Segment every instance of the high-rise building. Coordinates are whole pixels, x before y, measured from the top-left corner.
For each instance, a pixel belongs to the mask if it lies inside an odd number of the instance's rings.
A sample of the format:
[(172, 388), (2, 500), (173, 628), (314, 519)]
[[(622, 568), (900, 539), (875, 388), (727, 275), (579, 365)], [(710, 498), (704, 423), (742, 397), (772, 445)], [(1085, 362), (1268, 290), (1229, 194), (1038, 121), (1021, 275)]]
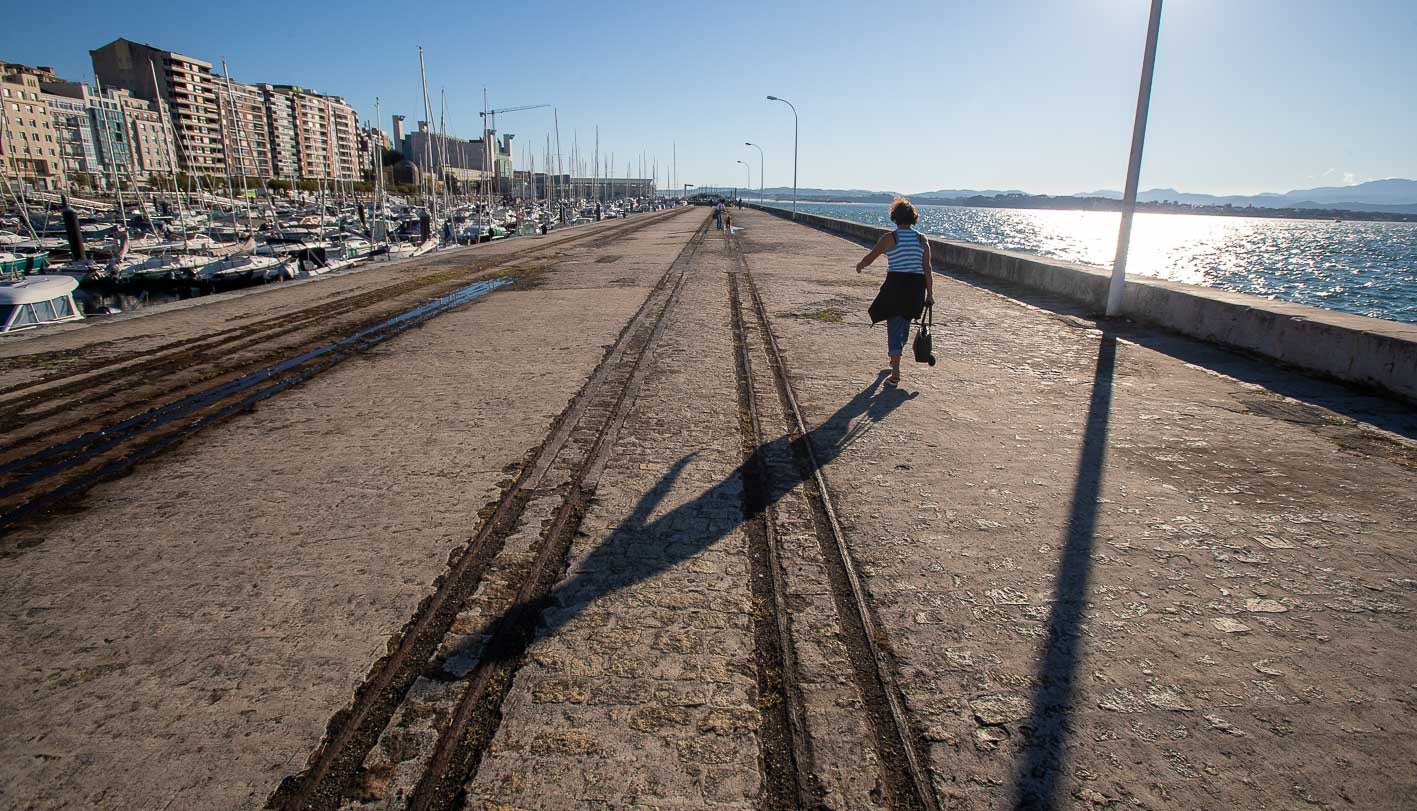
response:
[(92, 120), (83, 98), (57, 93), (53, 84), (43, 83), (41, 87), (41, 97), (45, 101), (51, 116), (52, 129), (59, 148), (59, 156), (67, 182), (97, 187), (102, 185), (102, 169), (94, 139)]
[[(357, 114), (341, 97), (320, 94), (316, 91), (293, 85), (260, 85), (267, 100), (268, 115), (273, 119), (280, 118), (289, 123), (297, 176), (302, 179), (358, 180), (362, 162), (359, 156)], [(278, 135), (276, 150), (283, 148)]]
[(264, 83), (257, 85), (262, 95), (270, 144), (273, 177), (294, 181), (300, 178), (299, 154), (296, 136), (294, 109), (291, 95), (277, 91), (274, 85)]
[(142, 99), (163, 104), (166, 108), (175, 140), (175, 150), (182, 168), (190, 173), (216, 176), (225, 175), (226, 166), (216, 82), (210, 62), (121, 38), (90, 52), (96, 76), (106, 87), (121, 88)]
[(177, 160), (171, 135), (156, 104), (136, 97), (125, 91), (115, 91), (124, 110), (129, 129), (131, 146), (135, 160), (133, 171), (137, 178), (144, 181), (154, 175), (165, 176), (177, 168)]
[(259, 87), (217, 77), (217, 103), (221, 113), (221, 137), (229, 174), (234, 177), (269, 178), (275, 176), (272, 164), (270, 136), (270, 124), (263, 92)]
[(168, 173), (172, 167), (171, 146), (154, 105), (120, 88), (99, 88), (51, 76), (41, 81), (42, 93), (48, 102), (57, 133), (65, 144), (61, 150), (68, 179), (108, 189), (114, 177), (130, 181), (145, 181), (154, 172)]
[(64, 182), (64, 176), (59, 140), (54, 132), (52, 118), (41, 89), (41, 79), (55, 76), (51, 67), (33, 68), (21, 65), (0, 62), (0, 103), (4, 104), (0, 117), (0, 167), (8, 176), (44, 189), (56, 189)]

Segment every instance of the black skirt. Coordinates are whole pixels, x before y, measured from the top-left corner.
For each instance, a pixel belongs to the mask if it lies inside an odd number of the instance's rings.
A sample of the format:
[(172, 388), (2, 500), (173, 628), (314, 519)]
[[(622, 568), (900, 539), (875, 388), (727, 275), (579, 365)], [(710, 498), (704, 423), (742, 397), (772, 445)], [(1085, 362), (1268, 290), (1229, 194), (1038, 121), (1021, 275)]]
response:
[(909, 319), (918, 319), (923, 311), (926, 293), (925, 277), (923, 273), (888, 272), (877, 296), (868, 309), (868, 314), (873, 324), (895, 317), (903, 317)]

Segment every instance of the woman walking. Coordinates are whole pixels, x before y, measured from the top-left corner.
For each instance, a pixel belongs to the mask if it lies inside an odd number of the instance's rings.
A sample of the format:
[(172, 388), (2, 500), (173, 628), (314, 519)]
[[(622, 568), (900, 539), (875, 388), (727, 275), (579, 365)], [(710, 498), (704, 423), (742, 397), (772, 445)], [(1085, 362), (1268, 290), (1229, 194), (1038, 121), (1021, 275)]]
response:
[(858, 274), (884, 252), (888, 260), (888, 272), (878, 294), (868, 310), (872, 323), (887, 322), (887, 345), (891, 374), (886, 383), (896, 385), (900, 380), (900, 360), (909, 332), (911, 319), (919, 318), (925, 306), (933, 304), (933, 274), (928, 271), (931, 266), (930, 245), (913, 227), (918, 221), (918, 213), (906, 198), (897, 197), (890, 207), (890, 219), (898, 226), (893, 232), (883, 235), (876, 245), (855, 267)]

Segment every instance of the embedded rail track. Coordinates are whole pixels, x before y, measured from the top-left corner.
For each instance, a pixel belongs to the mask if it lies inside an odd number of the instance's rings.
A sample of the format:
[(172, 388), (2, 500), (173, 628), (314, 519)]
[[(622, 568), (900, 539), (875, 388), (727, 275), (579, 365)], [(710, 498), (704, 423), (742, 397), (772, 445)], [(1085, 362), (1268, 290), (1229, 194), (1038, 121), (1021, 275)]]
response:
[[(672, 211), (625, 220), (515, 252), (481, 257), (460, 252), (456, 266), (201, 336), (74, 364), (70, 368), (0, 390), (0, 554), (7, 553), (4, 537), (9, 531), (210, 426), (436, 316), (457, 308), (511, 280), (498, 276), (571, 247), (596, 246), (677, 214)], [(415, 296), (416, 307), (390, 301)]]
[[(357, 689), (352, 703), (332, 717), (323, 740), (300, 774), (286, 778), (268, 800), (268, 807), (290, 809), (356, 807), (366, 802), (420, 809), (458, 807), (465, 783), (472, 777), (499, 723), (502, 702), (532, 638), (548, 593), (563, 574), (569, 550), (620, 428), (630, 410), (694, 256), (705, 239), (707, 223), (703, 221), (543, 440), (528, 456), (517, 477), (485, 513), (470, 541), (452, 555), (449, 568)], [(379, 764), (381, 736), (404, 733), (393, 728), (410, 719), (436, 719), (404, 761)]]
[[(765, 306), (736, 235), (730, 233), (725, 238), (735, 268), (730, 274), (730, 308), (737, 365), (741, 430), (745, 453), (745, 506), (751, 547), (759, 547), (757, 555), (770, 569), (755, 576), (754, 591), (773, 607), (773, 627), (768, 629), (767, 654), (777, 656), (775, 679), (783, 701), (776, 720), (766, 717), (764, 725), (777, 724), (788, 746), (776, 753), (765, 752), (766, 783), (771, 799), (793, 798), (795, 808), (823, 808), (822, 764), (815, 763), (804, 688), (794, 652), (789, 586), (801, 574), (792, 570), (777, 526), (789, 492), (803, 488), (840, 631), (874, 741), (886, 808), (931, 809), (940, 808), (923, 753), (922, 739), (910, 724), (888, 652), (840, 524), (812, 438), (802, 414)], [(773, 392), (775, 403), (764, 403), (760, 391)], [(780, 425), (769, 424), (770, 414), (781, 420)], [(758, 633), (761, 659), (764, 635)], [(756, 377), (755, 368), (768, 378)]]

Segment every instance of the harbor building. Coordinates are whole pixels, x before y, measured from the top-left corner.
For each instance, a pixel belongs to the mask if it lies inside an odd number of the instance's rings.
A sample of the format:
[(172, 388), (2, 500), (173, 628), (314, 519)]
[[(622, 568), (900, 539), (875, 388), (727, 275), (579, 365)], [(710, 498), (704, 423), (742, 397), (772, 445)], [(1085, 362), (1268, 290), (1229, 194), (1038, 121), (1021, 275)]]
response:
[(294, 181), (299, 179), (300, 173), (292, 97), (287, 94), (276, 91), (275, 86), (268, 83), (257, 84), (262, 95), (264, 112), (266, 116), (273, 177)]
[(404, 123), (406, 116), (395, 114), (391, 116), (392, 124), (392, 135), (393, 149), (401, 149), (405, 136)]
[(190, 173), (214, 176), (226, 175), (226, 163), (217, 96), (217, 86), (211, 63), (193, 57), (120, 38), (90, 52), (95, 74), (104, 86), (125, 89), (138, 98), (164, 105), (175, 137), (175, 149), (181, 168)]
[(326, 95), (295, 85), (264, 84), (259, 87), (266, 101), (270, 130), (274, 134), (272, 152), (278, 155), (275, 168), (277, 177), (291, 177), (285, 169), (288, 160), (294, 168), (294, 176), (300, 179), (328, 179), (346, 181), (360, 180), (359, 171), (363, 164), (359, 151), (357, 113), (341, 97)]
[(134, 157), (133, 172), (138, 179), (146, 181), (155, 175), (165, 176), (177, 169), (177, 160), (172, 139), (157, 105), (120, 90), (115, 92), (123, 108), (129, 129), (131, 149)]
[(105, 189), (111, 186), (113, 176), (131, 182), (144, 182), (154, 173), (169, 173), (173, 167), (172, 148), (155, 105), (118, 88), (99, 88), (87, 84), (69, 81), (51, 75), (41, 80), (42, 93), (50, 109), (68, 181)]
[[(431, 132), (426, 121), (419, 121), (417, 130), (404, 136), (400, 144), (400, 152), (423, 172), (431, 172), (436, 176), (479, 185), (485, 180), (494, 183), (499, 193), (505, 194), (514, 193), (512, 140), (515, 136), (510, 134), (498, 138), (495, 132), (488, 133), (496, 153), (494, 160), (488, 161), (484, 141), (480, 139), (464, 139)], [(484, 168), (484, 163), (490, 163), (490, 168)]]
[(263, 179), (275, 176), (272, 163), (270, 129), (264, 93), (260, 87), (217, 77), (217, 97), (220, 114), (222, 144), (229, 174), (234, 177)]
[(41, 95), (50, 113), (53, 133), (58, 147), (58, 156), (61, 163), (64, 176), (68, 182), (98, 188), (102, 182), (101, 177), (103, 172), (94, 142), (94, 132), (89, 112), (83, 99), (55, 93), (53, 85), (43, 84)]
[(46, 190), (58, 189), (65, 179), (59, 141), (54, 131), (52, 117), (42, 93), (41, 78), (55, 76), (51, 67), (33, 68), (16, 64), (0, 62), (0, 100), (3, 104), (3, 111), (0, 115), (0, 163), (8, 176)]

